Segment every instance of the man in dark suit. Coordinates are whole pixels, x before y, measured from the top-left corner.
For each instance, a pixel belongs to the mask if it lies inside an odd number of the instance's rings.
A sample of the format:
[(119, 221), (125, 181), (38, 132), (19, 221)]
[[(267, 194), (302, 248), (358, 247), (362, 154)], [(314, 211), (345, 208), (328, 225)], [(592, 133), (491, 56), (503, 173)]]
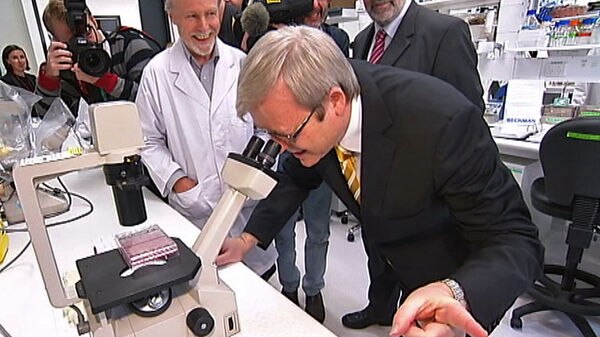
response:
[[(368, 60), (373, 63), (388, 65), (431, 75), (447, 82), (464, 94), (472, 103), (483, 109), (484, 105), (482, 95), (483, 91), (477, 68), (477, 57), (471, 38), (468, 26), (462, 19), (438, 13), (416, 4), (410, 0), (395, 0), (389, 1), (365, 0), (365, 9), (374, 21), (357, 35), (354, 42), (354, 58)], [(376, 322), (369, 313), (376, 312), (383, 318), (378, 321), (389, 325), (400, 294), (400, 287), (386, 270), (388, 266), (378, 258), (370, 258), (371, 254), (369, 247), (365, 247), (369, 260), (369, 272), (370, 282), (368, 292), (369, 303), (366, 309), (344, 315), (341, 322), (348, 328), (363, 328)], [(380, 30), (386, 31), (382, 54), (376, 55), (377, 35)]]
[(384, 53), (377, 63), (428, 74), (445, 81), (452, 85), (462, 93), (473, 103), (483, 109), (483, 90), (477, 68), (477, 55), (472, 42), (470, 32), (467, 23), (458, 18), (438, 13), (421, 6), (410, 0), (394, 0), (390, 1), (364, 0), (365, 8), (374, 22), (368, 26), (357, 35), (354, 41), (353, 58), (357, 59), (370, 60), (376, 43), (376, 34), (381, 28), (386, 32)]
[[(456, 336), (461, 330), (475, 337), (483, 337), (494, 328), (517, 297), (530, 286), (541, 271), (543, 250), (518, 186), (509, 171), (499, 160), (497, 149), (478, 108), (451, 86), (427, 75), (355, 61), (350, 64), (331, 40), (321, 31), (300, 27), (288, 27), (265, 35), (249, 54), (240, 73), (237, 106), (239, 112), (250, 111), (257, 128), (262, 128), (294, 155), (283, 163), (278, 184), (268, 198), (259, 203), (241, 237), (226, 239), (216, 263), (221, 264), (237, 261), (254, 245), (267, 246), (311, 190), (324, 180), (362, 223), (367, 246), (391, 268), (385, 269), (401, 284), (406, 296), (395, 314), (391, 336)], [(354, 174), (348, 174), (348, 166), (340, 167), (338, 145), (356, 159)], [(436, 92), (439, 97), (432, 100), (430, 92)]]

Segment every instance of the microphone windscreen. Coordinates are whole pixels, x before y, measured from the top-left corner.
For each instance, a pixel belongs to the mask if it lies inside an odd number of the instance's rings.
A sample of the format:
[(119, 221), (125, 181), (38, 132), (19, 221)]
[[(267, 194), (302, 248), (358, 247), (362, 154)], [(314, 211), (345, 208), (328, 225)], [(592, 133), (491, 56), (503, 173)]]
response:
[(270, 19), (269, 14), (265, 6), (262, 3), (256, 2), (249, 5), (243, 12), (241, 18), (241, 25), (243, 30), (253, 37), (263, 34), (267, 31)]

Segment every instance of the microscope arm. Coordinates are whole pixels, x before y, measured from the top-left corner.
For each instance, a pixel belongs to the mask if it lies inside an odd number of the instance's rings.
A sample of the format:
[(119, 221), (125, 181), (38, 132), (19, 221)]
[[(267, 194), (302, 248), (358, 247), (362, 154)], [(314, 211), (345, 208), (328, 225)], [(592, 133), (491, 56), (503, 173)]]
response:
[(66, 307), (78, 301), (78, 298), (69, 298), (63, 286), (40, 206), (35, 187), (42, 181), (74, 171), (96, 167), (105, 163), (106, 158), (96, 152), (92, 152), (70, 158), (27, 165), (17, 165), (13, 170), (13, 177), (33, 247), (50, 302), (54, 307), (61, 308)]
[(192, 249), (201, 258), (203, 265), (198, 285), (217, 285), (219, 281), (215, 260), (219, 253), (222, 245), (244, 204), (249, 199), (258, 200), (265, 199), (278, 182), (261, 170), (243, 163), (230, 156), (226, 161), (222, 171), (222, 176), (228, 187), (195, 242)]
[(13, 177), (35, 253), (50, 301), (53, 306), (59, 308), (66, 307), (80, 300), (76, 298), (69, 298), (62, 283), (35, 190), (37, 183), (70, 172), (102, 165), (122, 163), (126, 157), (138, 154), (144, 143), (137, 109), (132, 102), (109, 102), (90, 106), (90, 118), (95, 151), (91, 151), (79, 156), (66, 157), (48, 156), (24, 159), (13, 168)]

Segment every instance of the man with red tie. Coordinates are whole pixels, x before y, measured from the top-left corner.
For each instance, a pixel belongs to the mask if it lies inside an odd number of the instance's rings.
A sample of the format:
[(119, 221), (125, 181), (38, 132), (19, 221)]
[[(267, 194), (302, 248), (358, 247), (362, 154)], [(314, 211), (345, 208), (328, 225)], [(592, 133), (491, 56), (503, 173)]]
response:
[(480, 108), (484, 108), (482, 87), (477, 69), (477, 55), (472, 42), (470, 32), (467, 23), (458, 18), (438, 13), (421, 6), (410, 0), (364, 0), (365, 9), (374, 22), (361, 31), (354, 39), (353, 58), (367, 60), (372, 63), (387, 65), (431, 75), (447, 82), (452, 85), (465, 95), (471, 102)]

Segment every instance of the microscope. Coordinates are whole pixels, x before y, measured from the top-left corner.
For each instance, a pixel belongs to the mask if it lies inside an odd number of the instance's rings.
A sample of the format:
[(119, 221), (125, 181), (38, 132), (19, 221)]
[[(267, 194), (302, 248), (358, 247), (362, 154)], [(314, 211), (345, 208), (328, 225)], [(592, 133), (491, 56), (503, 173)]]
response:
[[(228, 187), (192, 247), (187, 247), (179, 238), (173, 238), (180, 253), (162, 264), (144, 266), (124, 278), (121, 273), (127, 269), (127, 264), (117, 249), (87, 257), (76, 261), (80, 279), (76, 286), (77, 297), (66, 290), (62, 283), (35, 191), (36, 185), (45, 180), (70, 172), (103, 165), (107, 182), (112, 187), (117, 203), (125, 201), (118, 209), (120, 223), (127, 225), (143, 222), (146, 217), (145, 212), (134, 208), (145, 207), (137, 198), (137, 190), (130, 185), (139, 185), (136, 164), (139, 160), (139, 152), (143, 145), (143, 138), (136, 106), (131, 102), (111, 102), (91, 106), (90, 112), (94, 150), (78, 155), (55, 156), (23, 160), (13, 170), (14, 181), (22, 204), (28, 229), (50, 302), (54, 307), (64, 308), (83, 300), (87, 321), (78, 323), (78, 333), (83, 334), (89, 332), (95, 337), (131, 337), (194, 336), (229, 337), (240, 331), (235, 294), (218, 276), (215, 260), (227, 235), (247, 199), (259, 200), (266, 198), (277, 183), (275, 174), (271, 169), (280, 150), (279, 144), (253, 137), (242, 154), (230, 153), (222, 170), (222, 176)], [(116, 197), (115, 189), (130, 192)]]

